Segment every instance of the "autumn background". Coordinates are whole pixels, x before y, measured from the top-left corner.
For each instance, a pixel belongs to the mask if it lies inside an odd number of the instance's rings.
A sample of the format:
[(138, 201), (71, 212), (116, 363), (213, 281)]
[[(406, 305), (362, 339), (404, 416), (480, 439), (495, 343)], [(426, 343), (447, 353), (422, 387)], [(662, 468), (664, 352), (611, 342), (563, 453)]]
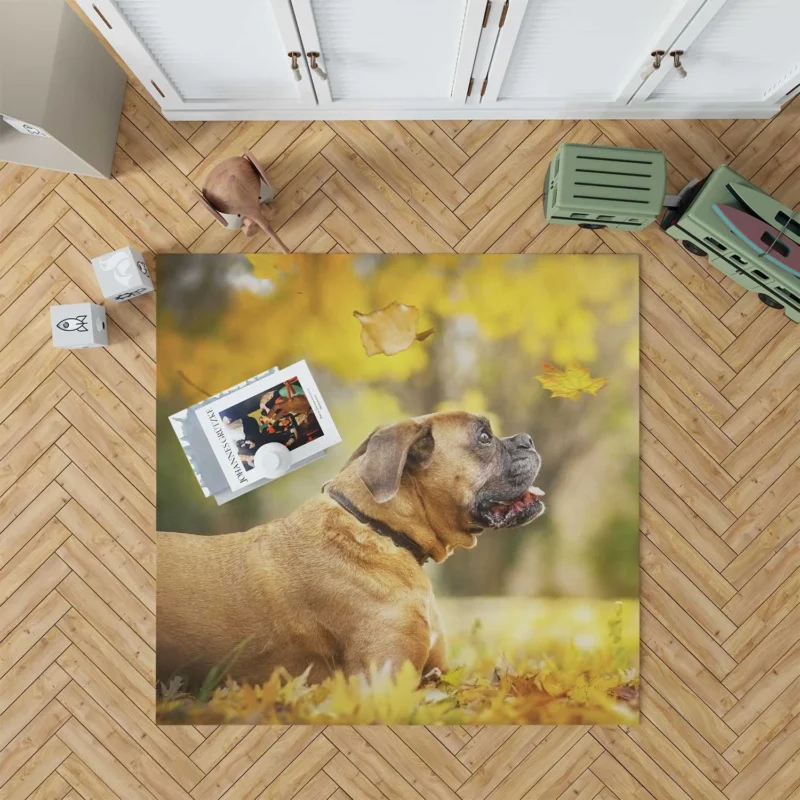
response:
[[(365, 702), (364, 687), (327, 686), (324, 704), (306, 687), (279, 676), (271, 690), (243, 698), (236, 686), (209, 691), (202, 707), (175, 694), (161, 708), (162, 720), (295, 721), (406, 722), (635, 721), (638, 651), (638, 263), (635, 256), (516, 256), (184, 255), (158, 258), (158, 530), (210, 534), (244, 530), (290, 512), (319, 489), (375, 427), (410, 416), (456, 408), (489, 416), (498, 435), (530, 432), (544, 462), (536, 484), (546, 491), (547, 513), (526, 528), (483, 533), (475, 550), (458, 552), (442, 565), (426, 566), (441, 605), (454, 673), (421, 696), (412, 678), (395, 706), (377, 703), (378, 683), (387, 697), (386, 675), (367, 678), (373, 703)], [(306, 358), (344, 440), (324, 458), (221, 507), (203, 495), (167, 419), (169, 415), (273, 366), (281, 367)], [(418, 332), (434, 331), (394, 355), (366, 353), (380, 348), (382, 331), (368, 315), (395, 303), (409, 307)], [(335, 695), (343, 705), (333, 714), (330, 697)]]

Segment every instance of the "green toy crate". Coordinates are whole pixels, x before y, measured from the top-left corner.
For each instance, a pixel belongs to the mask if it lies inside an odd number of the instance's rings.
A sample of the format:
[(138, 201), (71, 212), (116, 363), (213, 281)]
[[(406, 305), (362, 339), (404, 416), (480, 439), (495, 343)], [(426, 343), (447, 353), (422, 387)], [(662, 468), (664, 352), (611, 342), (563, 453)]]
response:
[(713, 204), (727, 204), (746, 211), (740, 201), (726, 186), (730, 183), (743, 185), (760, 190), (728, 166), (722, 166), (712, 171), (703, 181), (689, 187), (681, 193), (678, 207), (667, 210), (659, 226), (669, 235), (682, 243), (685, 249), (697, 256), (708, 256), (711, 264), (750, 291), (757, 292), (761, 301), (772, 307), (785, 309), (786, 316), (800, 323), (800, 276), (773, 264), (753, 250), (729, 228), (713, 209)]
[(661, 212), (665, 197), (667, 173), (665, 155), (660, 151), (599, 146), (567, 143), (560, 146), (547, 171), (544, 188), (544, 205), (548, 223), (575, 224), (585, 228), (599, 228), (606, 227), (624, 230), (641, 230), (654, 221)]

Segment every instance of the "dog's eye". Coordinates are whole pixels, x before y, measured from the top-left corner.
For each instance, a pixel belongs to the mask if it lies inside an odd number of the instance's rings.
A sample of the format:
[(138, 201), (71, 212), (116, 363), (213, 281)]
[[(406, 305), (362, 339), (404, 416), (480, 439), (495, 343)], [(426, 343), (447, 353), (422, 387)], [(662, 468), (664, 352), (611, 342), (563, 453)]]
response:
[(492, 440), (492, 435), (488, 431), (484, 430), (479, 433), (478, 438), (478, 442), (481, 444), (489, 444)]

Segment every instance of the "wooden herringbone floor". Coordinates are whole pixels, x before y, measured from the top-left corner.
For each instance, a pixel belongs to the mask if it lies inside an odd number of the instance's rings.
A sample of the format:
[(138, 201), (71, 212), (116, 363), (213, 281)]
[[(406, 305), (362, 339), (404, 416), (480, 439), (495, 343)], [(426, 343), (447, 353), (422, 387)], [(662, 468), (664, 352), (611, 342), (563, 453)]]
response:
[[(248, 798), (461, 800), (543, 798), (778, 800), (800, 797), (800, 606), (800, 329), (652, 227), (637, 235), (545, 225), (540, 196), (544, 170), (560, 140), (662, 148), (669, 155), (671, 189), (725, 161), (791, 206), (800, 204), (800, 100), (772, 121), (249, 123), (167, 123), (135, 83), (128, 88), (112, 181), (90, 180), (8, 164), (0, 169), (0, 794), (4, 798), (241, 800)], [(642, 255), (642, 724), (629, 729), (601, 728), (157, 728), (154, 724), (154, 296), (109, 308), (110, 347), (69, 353), (51, 348), (48, 305), (100, 297), (87, 258), (127, 244), (152, 252), (254, 251), (269, 243), (227, 233), (196, 202), (195, 189), (215, 161), (250, 147), (278, 186), (276, 229), (298, 251), (405, 252), (633, 252)]]

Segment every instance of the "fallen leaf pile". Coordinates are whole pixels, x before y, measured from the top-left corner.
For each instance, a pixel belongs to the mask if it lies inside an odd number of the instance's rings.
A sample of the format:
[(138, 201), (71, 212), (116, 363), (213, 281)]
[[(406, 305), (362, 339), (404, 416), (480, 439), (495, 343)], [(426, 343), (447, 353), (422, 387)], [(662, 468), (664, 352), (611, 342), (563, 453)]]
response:
[(540, 382), (544, 388), (550, 390), (552, 398), (561, 397), (576, 400), (583, 393), (594, 395), (606, 385), (607, 381), (603, 378), (592, 378), (589, 370), (576, 364), (570, 365), (564, 370), (545, 362), (543, 366), (544, 374), (536, 376), (536, 380)]
[[(240, 685), (230, 680), (214, 689), (206, 703), (173, 691), (162, 695), (157, 707), (158, 721), (163, 724), (480, 724), (635, 724), (638, 719), (638, 640), (629, 630), (635, 627), (639, 609), (634, 601), (626, 601), (625, 608), (618, 602), (607, 615), (598, 614), (594, 627), (600, 627), (591, 646), (571, 638), (541, 641), (534, 637), (523, 646), (506, 641), (510, 656), (496, 650), (498, 639), (487, 627), (477, 622), (467, 635), (449, 643), (456, 659), (464, 660), (437, 678), (424, 682), (409, 661), (392, 675), (388, 668), (373, 667), (367, 675), (345, 677), (340, 671), (320, 684), (308, 684), (308, 672), (295, 677), (278, 668), (266, 683), (258, 686)], [(573, 611), (563, 610), (563, 625), (570, 627)], [(622, 634), (623, 613), (629, 633)]]
[(422, 341), (434, 333), (434, 328), (417, 333), (419, 311), (415, 306), (399, 303), (395, 301), (384, 308), (365, 314), (354, 310), (353, 315), (362, 324), (361, 339), (367, 356), (382, 354), (389, 356), (399, 353), (407, 349), (416, 341)]

